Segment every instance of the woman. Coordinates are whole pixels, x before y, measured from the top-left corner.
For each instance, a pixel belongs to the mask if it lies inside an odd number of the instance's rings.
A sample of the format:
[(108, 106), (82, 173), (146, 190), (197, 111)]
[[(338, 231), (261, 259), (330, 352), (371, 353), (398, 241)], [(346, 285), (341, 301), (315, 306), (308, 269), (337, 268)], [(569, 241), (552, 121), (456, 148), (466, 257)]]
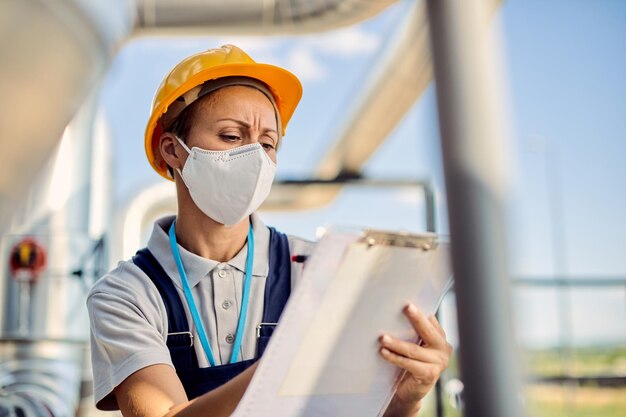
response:
[[(273, 328), (262, 326), (262, 336), (256, 339), (257, 324), (277, 322), (293, 285), (297, 285), (303, 265), (291, 261), (291, 254), (309, 254), (314, 244), (267, 228), (254, 212), (269, 193), (275, 170), (276, 153), (287, 125), (301, 96), (301, 84), (293, 74), (274, 66), (256, 63), (239, 48), (228, 45), (189, 57), (176, 66), (159, 87), (146, 131), (146, 152), (151, 165), (161, 175), (176, 182), (178, 215), (157, 220), (146, 248), (99, 280), (89, 293), (88, 302), (92, 332), (92, 357), (97, 408), (120, 409), (125, 417), (150, 417), (195, 415), (230, 416), (247, 387)], [(416, 415), (422, 400), (447, 365), (451, 349), (439, 324), (410, 305), (404, 313), (424, 342), (421, 346), (381, 334), (380, 356), (407, 371), (386, 415)]]

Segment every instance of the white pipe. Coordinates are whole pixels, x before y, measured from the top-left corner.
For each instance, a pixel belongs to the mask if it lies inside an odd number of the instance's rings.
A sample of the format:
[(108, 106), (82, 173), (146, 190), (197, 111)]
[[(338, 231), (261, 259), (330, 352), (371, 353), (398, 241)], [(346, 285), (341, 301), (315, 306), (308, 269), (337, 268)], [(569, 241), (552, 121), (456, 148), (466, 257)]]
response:
[(283, 0), (265, 0), (261, 1), (239, 0), (203, 2), (184, 0), (173, 2), (169, 0), (137, 0), (137, 28), (134, 35), (163, 35), (221, 34), (272, 35), (299, 34), (326, 31), (352, 25), (376, 15), (389, 6), (395, 4), (398, 0), (311, 0), (305, 1)]
[(163, 215), (175, 213), (177, 205), (175, 187), (173, 183), (163, 181), (142, 191), (131, 200), (118, 221), (114, 238), (117, 247), (112, 248), (111, 254), (111, 258), (114, 262), (123, 259), (128, 259), (134, 255), (135, 251), (142, 247), (145, 242), (145, 237), (152, 225), (153, 220)]
[(7, 266), (7, 255), (15, 243), (28, 236), (38, 241), (47, 252), (47, 266), (36, 282), (18, 282), (11, 277), (8, 268), (4, 269), (0, 286), (1, 311), (0, 316), (0, 379), (5, 381), (0, 390), (0, 413), (18, 413), (16, 407), (24, 412), (26, 416), (39, 416), (38, 411), (44, 406), (48, 417), (72, 417), (78, 404), (89, 332), (89, 324), (85, 304), (86, 284), (72, 272), (83, 269), (83, 278), (101, 267), (94, 260), (86, 261), (95, 242), (108, 227), (110, 215), (104, 188), (112, 167), (107, 166), (107, 139), (102, 119), (97, 117), (95, 111), (96, 99), (92, 96), (66, 130), (57, 152), (48, 165), (44, 166), (22, 205), (18, 208), (12, 235), (4, 236), (0, 261)]

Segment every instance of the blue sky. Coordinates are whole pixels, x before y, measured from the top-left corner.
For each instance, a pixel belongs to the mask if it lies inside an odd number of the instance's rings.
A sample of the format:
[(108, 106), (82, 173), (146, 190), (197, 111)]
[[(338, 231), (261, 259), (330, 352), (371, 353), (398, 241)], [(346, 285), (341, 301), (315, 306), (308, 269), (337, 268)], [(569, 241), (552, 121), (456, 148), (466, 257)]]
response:
[[(510, 128), (515, 176), (507, 209), (512, 272), (516, 275), (626, 276), (626, 87), (626, 2), (619, 0), (509, 0), (501, 8), (495, 22), (501, 29), (512, 123)], [(305, 97), (291, 122), (279, 155), (278, 176), (285, 178), (310, 176), (350, 105), (390, 34), (408, 9), (406, 0), (361, 25), (327, 33), (292, 37), (252, 38), (213, 37), (209, 38), (139, 39), (126, 46), (115, 60), (104, 83), (101, 100), (111, 127), (115, 157), (116, 203), (121, 206), (141, 188), (160, 180), (144, 159), (143, 133), (154, 91), (167, 71), (186, 55), (227, 42), (239, 45), (258, 61), (287, 66), (303, 80)], [(265, 219), (291, 233), (312, 237), (317, 225), (343, 223), (414, 230), (424, 230), (422, 201), (419, 192), (347, 190), (332, 207), (300, 214), (268, 213)], [(431, 178), (443, 193), (435, 89), (432, 83), (382, 148), (365, 166), (366, 175), (373, 177)], [(579, 341), (626, 341), (625, 292), (619, 289), (574, 293), (576, 323), (583, 323), (574, 333)], [(538, 342), (550, 339), (558, 325), (555, 294), (546, 291), (518, 297), (528, 328), (526, 336)], [(558, 225), (562, 225), (564, 262), (555, 262), (553, 248)], [(440, 230), (447, 231), (444, 198), (440, 198)], [(526, 306), (541, 299), (542, 310)], [(546, 324), (537, 330), (530, 324), (539, 320)], [(605, 325), (598, 328), (591, 323), (604, 319)], [(621, 320), (605, 320), (610, 315)]]
[[(626, 2), (606, 1), (511, 1), (503, 9), (504, 30), (515, 117), (515, 142), (520, 169), (518, 201), (521, 206), (518, 211), (524, 235), (532, 233), (537, 239), (547, 239), (551, 231), (547, 219), (549, 194), (546, 163), (558, 165), (553, 170), (562, 191), (562, 220), (565, 231), (567, 267), (572, 274), (624, 274), (626, 270), (626, 257), (622, 256), (626, 248), (626, 200), (624, 191), (626, 180), (626, 51), (622, 45), (626, 37)], [(533, 147), (533, 140), (545, 143), (557, 160), (546, 161), (545, 146)], [(543, 258), (541, 254), (534, 253), (530, 256)], [(528, 199), (529, 194), (540, 198)]]

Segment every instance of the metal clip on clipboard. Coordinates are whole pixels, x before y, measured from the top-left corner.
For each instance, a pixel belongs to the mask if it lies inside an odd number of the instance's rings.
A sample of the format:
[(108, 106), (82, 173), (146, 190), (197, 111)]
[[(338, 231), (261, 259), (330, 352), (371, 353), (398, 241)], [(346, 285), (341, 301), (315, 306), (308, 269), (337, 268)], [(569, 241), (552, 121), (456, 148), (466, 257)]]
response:
[[(361, 241), (366, 243), (370, 247), (376, 245), (384, 245), (408, 248), (416, 248), (424, 251), (428, 251), (437, 249), (439, 243), (437, 234), (429, 232), (418, 234), (390, 232), (371, 229), (365, 229), (363, 237)], [(437, 312), (444, 298), (454, 285), (454, 279), (450, 278), (444, 286), (440, 296), (435, 304), (435, 312)], [(443, 237), (444, 242), (447, 241), (447, 236)]]
[(437, 249), (438, 244), (437, 234), (433, 233), (424, 233), (418, 234), (391, 232), (372, 229), (365, 229), (363, 237), (361, 241), (366, 243), (368, 246), (383, 245), (410, 248), (417, 248), (426, 251)]

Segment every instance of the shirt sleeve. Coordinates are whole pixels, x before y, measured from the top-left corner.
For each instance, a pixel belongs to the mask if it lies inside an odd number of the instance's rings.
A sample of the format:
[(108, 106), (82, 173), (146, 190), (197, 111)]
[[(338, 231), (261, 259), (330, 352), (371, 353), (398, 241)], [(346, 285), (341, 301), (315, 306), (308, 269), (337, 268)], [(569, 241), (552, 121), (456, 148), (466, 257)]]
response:
[(132, 264), (122, 263), (119, 267), (99, 280), (92, 289), (87, 299), (87, 305), (91, 327), (91, 355), (94, 380), (94, 392), (96, 407), (103, 410), (114, 410), (119, 409), (113, 390), (130, 375), (141, 369), (154, 364), (166, 364), (174, 367), (165, 341), (167, 336), (167, 320), (164, 306), (158, 291), (141, 270)]

